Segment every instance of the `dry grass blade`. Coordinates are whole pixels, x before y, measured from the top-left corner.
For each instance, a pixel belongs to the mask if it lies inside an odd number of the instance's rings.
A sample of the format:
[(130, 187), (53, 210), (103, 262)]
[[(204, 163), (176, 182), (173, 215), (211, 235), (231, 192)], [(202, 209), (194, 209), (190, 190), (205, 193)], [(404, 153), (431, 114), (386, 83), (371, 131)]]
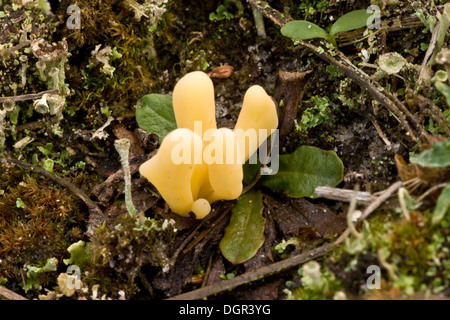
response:
[(28, 300), (28, 299), (0, 285), (0, 296), (8, 300)]

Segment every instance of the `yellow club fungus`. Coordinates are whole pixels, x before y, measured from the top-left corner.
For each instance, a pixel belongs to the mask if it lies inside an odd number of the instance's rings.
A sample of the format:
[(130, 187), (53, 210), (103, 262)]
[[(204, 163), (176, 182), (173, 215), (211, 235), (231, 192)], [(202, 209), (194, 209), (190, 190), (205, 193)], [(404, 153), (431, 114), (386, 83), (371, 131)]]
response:
[(174, 88), (173, 97), (173, 106), (178, 129), (171, 132), (164, 138), (156, 155), (140, 166), (140, 174), (148, 179), (158, 190), (173, 212), (182, 216), (189, 217), (191, 211), (198, 220), (204, 218), (211, 210), (210, 204), (219, 200), (230, 200), (238, 198), (242, 191), (243, 164), (271, 134), (278, 127), (278, 119), (275, 104), (262, 87), (256, 85), (249, 88), (245, 95), (241, 112), (234, 130), (223, 128), (217, 129), (215, 115), (214, 87), (210, 78), (204, 72), (196, 71), (188, 74), (181, 78)]

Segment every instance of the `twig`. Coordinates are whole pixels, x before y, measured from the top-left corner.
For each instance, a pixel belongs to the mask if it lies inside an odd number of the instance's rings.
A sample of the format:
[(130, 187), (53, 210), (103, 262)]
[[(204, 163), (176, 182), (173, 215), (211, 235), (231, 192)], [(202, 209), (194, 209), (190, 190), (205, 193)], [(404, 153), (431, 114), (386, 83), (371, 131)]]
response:
[[(336, 188), (324, 186), (320, 186), (315, 189), (314, 193), (319, 197), (344, 202), (351, 202), (354, 192), (353, 190), (347, 189)], [(358, 191), (356, 194), (356, 200), (358, 204), (367, 205), (373, 202), (377, 198), (369, 192)]]
[(379, 135), (384, 142), (387, 146), (391, 146), (391, 143), (388, 139), (384, 134), (380, 127), (376, 121), (374, 117), (370, 116), (370, 119), (376, 130)]
[(424, 71), (426, 71), (428, 67), (428, 63), (429, 59), (433, 53), (435, 48), (437, 37), (439, 30), (440, 26), (440, 22), (438, 21), (434, 29), (429, 45), (422, 63), (418, 79), (417, 84), (418, 85), (422, 84), (426, 79), (427, 81), (426, 81), (429, 85), (429, 77), (427, 79), (424, 78), (426, 77), (428, 73)]
[(400, 207), (407, 221), (410, 221), (410, 218), (409, 211), (406, 204), (405, 197), (406, 197), (408, 192), (406, 188), (403, 187), (399, 189), (398, 194), (399, 201), (400, 205)]
[(448, 183), (446, 182), (434, 186), (430, 188), (424, 193), (419, 197), (416, 200), (417, 204), (418, 203), (422, 201), (431, 194), (437, 190), (442, 188), (446, 187)]
[[(249, 282), (254, 281), (267, 276), (299, 265), (322, 256), (326, 254), (342, 242), (345, 238), (351, 234), (350, 230), (348, 227), (333, 243), (329, 243), (287, 259), (263, 267), (243, 274), (232, 279), (216, 283), (182, 294), (168, 298), (171, 300), (190, 300), (201, 299), (211, 295), (217, 294), (224, 291), (233, 289)], [(365, 219), (395, 192), (401, 187), (402, 183), (401, 181), (395, 183), (387, 189), (365, 209), (359, 221), (361, 221)]]
[(1, 296), (8, 300), (28, 300), (28, 299), (6, 288), (0, 285), (0, 296)]
[(402, 181), (398, 181), (392, 185), (377, 197), (376, 200), (371, 203), (364, 211), (360, 219), (360, 220), (364, 220), (365, 219), (377, 208), (384, 202), (389, 199), (391, 195), (395, 192), (403, 185)]
[(41, 97), (45, 94), (58, 94), (59, 92), (58, 88), (53, 90), (49, 90), (40, 92), (41, 93), (33, 94), (21, 95), (17, 96), (5, 97), (0, 97), (0, 103), (2, 103), (10, 99), (16, 102), (18, 101), (22, 101), (38, 99), (43, 98)]

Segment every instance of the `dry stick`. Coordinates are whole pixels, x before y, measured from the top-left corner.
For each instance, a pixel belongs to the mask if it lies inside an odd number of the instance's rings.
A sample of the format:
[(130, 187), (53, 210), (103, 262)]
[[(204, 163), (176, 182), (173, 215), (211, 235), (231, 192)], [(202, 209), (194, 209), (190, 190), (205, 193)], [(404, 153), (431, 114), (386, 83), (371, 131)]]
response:
[(21, 95), (17, 96), (5, 97), (0, 97), (0, 103), (2, 103), (8, 100), (12, 100), (16, 102), (18, 101), (22, 101), (31, 100), (42, 98), (43, 95), (46, 94), (58, 94), (59, 92), (58, 88), (53, 90), (49, 90), (40, 92), (41, 93), (33, 94)]
[[(300, 45), (309, 49), (322, 59), (337, 67), (342, 72), (363, 88), (376, 100), (387, 108), (391, 112), (398, 117), (400, 122), (407, 131), (412, 139), (416, 142), (421, 136), (429, 140), (429, 137), (424, 128), (403, 104), (392, 94), (375, 81), (347, 59), (347, 57), (341, 52), (336, 50), (336, 56), (334, 57), (325, 51), (319, 50), (314, 44), (300, 40), (296, 40)], [(273, 21), (277, 25), (281, 27), (293, 19), (287, 15), (283, 15), (278, 11), (274, 9), (265, 1), (247, 0), (250, 4), (254, 5), (262, 11), (264, 15)], [(415, 128), (414, 131), (408, 122), (409, 119)]]
[(0, 296), (1, 296), (8, 300), (28, 300), (28, 299), (6, 288), (0, 285)]
[[(325, 255), (342, 242), (345, 238), (351, 234), (350, 230), (348, 227), (333, 243), (329, 243), (298, 255), (263, 267), (256, 270), (245, 273), (244, 274), (229, 280), (215, 283), (186, 293), (175, 296), (169, 298), (169, 300), (190, 300), (201, 299), (211, 295), (217, 294), (224, 291), (233, 289), (241, 285), (296, 266)], [(388, 199), (402, 186), (402, 182), (398, 181), (388, 188), (367, 207), (358, 221), (361, 221), (365, 219), (375, 210)]]
[(418, 85), (422, 84), (423, 81), (426, 76), (427, 73), (425, 72), (427, 68), (427, 64), (429, 59), (433, 53), (435, 48), (436, 42), (440, 27), (440, 21), (437, 21), (434, 31), (433, 31), (431, 39), (429, 45), (422, 63), (417, 83)]
[[(336, 188), (324, 186), (320, 186), (315, 189), (314, 193), (318, 195), (319, 198), (324, 198), (344, 202), (351, 202), (352, 198), (354, 194), (354, 191), (350, 189), (346, 189)], [(372, 193), (362, 191), (358, 191), (356, 195), (356, 200), (358, 204), (363, 205), (368, 205), (373, 202), (377, 197), (371, 194)]]
[(388, 139), (384, 134), (380, 127), (373, 116), (370, 116), (370, 119), (376, 130), (379, 135), (384, 142), (387, 146), (391, 146), (391, 143)]

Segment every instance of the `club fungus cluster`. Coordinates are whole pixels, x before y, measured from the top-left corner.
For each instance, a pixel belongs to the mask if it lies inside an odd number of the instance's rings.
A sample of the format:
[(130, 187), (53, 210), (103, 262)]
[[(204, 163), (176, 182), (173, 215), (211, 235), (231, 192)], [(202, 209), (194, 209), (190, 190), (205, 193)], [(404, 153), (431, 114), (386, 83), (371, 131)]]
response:
[(173, 107), (178, 128), (168, 134), (163, 140), (157, 154), (140, 166), (140, 174), (148, 179), (158, 190), (173, 212), (182, 216), (189, 217), (191, 211), (198, 220), (204, 218), (211, 210), (210, 204), (219, 200), (232, 200), (238, 198), (243, 188), (243, 165), (250, 157), (278, 126), (278, 118), (275, 103), (262, 87), (255, 85), (249, 88), (244, 96), (243, 105), (234, 130), (226, 128), (217, 128), (215, 114), (215, 107), (214, 88), (211, 80), (205, 73), (199, 71), (186, 74), (176, 85), (173, 92)]

